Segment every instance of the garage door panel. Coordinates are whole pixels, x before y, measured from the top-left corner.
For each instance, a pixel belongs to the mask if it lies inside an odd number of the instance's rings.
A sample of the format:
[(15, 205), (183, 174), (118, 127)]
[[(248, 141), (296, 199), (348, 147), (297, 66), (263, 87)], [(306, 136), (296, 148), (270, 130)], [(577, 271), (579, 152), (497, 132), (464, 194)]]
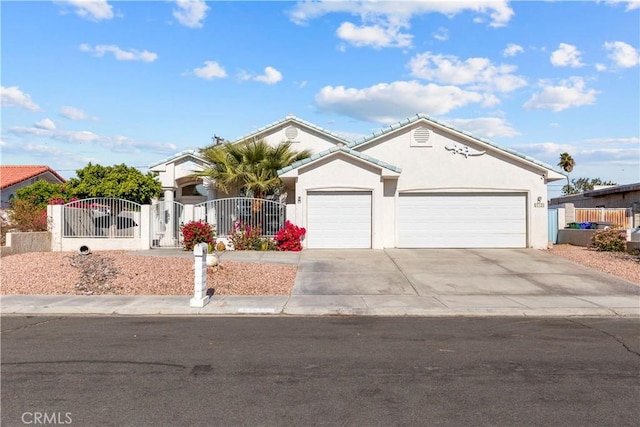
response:
[(480, 248), (485, 247), (526, 247), (526, 195), (478, 195), (474, 194), (456, 195), (428, 195), (400, 195), (398, 214), (398, 247)]
[(307, 247), (312, 248), (371, 248), (371, 192), (309, 192), (307, 199)]

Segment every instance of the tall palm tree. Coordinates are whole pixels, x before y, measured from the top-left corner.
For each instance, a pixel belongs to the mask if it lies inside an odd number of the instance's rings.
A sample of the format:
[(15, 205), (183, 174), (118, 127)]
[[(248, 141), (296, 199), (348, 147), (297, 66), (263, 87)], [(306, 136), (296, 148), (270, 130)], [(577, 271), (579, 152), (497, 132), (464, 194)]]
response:
[(227, 143), (207, 147), (201, 150), (201, 155), (213, 165), (197, 175), (210, 177), (222, 191), (228, 192), (234, 188), (244, 188), (252, 192), (255, 197), (261, 198), (282, 188), (282, 182), (278, 176), (277, 171), (299, 160), (309, 157), (312, 153), (308, 150), (298, 151), (291, 148), (291, 143), (283, 142), (274, 147), (268, 144), (263, 140), (247, 140), (235, 144)]
[(567, 181), (566, 194), (570, 194), (571, 188), (569, 180), (569, 174), (573, 169), (575, 165), (575, 161), (568, 152), (564, 152), (560, 154), (560, 160), (558, 166), (562, 168), (567, 174)]

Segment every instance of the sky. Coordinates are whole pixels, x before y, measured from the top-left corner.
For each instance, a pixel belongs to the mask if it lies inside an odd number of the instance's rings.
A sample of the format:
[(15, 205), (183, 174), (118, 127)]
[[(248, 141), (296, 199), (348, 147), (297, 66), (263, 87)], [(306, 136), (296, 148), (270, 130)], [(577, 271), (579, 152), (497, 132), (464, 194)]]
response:
[[(513, 149), (555, 167), (562, 152), (569, 152), (576, 162), (571, 178), (596, 177), (621, 184), (640, 182), (640, 1), (419, 1), (315, 1), (311, 2), (239, 1), (6, 1), (1, 1), (1, 164), (47, 164), (68, 179), (89, 162), (110, 165), (124, 163), (146, 172), (149, 166), (181, 151), (209, 146), (216, 135), (232, 141), (291, 114), (350, 139), (359, 139), (389, 125), (421, 113), (504, 147)], [(559, 195), (563, 182), (549, 184), (549, 197)]]

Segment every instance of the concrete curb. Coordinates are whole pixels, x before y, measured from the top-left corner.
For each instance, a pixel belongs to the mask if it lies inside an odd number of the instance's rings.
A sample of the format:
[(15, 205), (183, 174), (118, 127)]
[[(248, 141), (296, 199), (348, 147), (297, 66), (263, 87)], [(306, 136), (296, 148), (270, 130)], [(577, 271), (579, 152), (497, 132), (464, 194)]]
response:
[(347, 295), (238, 296), (214, 296), (204, 308), (189, 308), (189, 296), (43, 296), (5, 295), (0, 297), (0, 311), (1, 315), (128, 316), (405, 316), (428, 317), (484, 317), (488, 316), (521, 317), (613, 317), (640, 318), (639, 300), (637, 296), (531, 296), (423, 296)]

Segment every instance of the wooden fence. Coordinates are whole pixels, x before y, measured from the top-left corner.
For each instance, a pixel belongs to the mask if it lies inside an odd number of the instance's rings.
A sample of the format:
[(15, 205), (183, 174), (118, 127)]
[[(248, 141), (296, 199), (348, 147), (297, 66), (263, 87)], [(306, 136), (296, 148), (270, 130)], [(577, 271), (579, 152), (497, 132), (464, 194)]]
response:
[(631, 228), (631, 224), (632, 214), (631, 209), (621, 208), (575, 208), (575, 222), (579, 223), (583, 222), (612, 223), (612, 228), (621, 229)]

